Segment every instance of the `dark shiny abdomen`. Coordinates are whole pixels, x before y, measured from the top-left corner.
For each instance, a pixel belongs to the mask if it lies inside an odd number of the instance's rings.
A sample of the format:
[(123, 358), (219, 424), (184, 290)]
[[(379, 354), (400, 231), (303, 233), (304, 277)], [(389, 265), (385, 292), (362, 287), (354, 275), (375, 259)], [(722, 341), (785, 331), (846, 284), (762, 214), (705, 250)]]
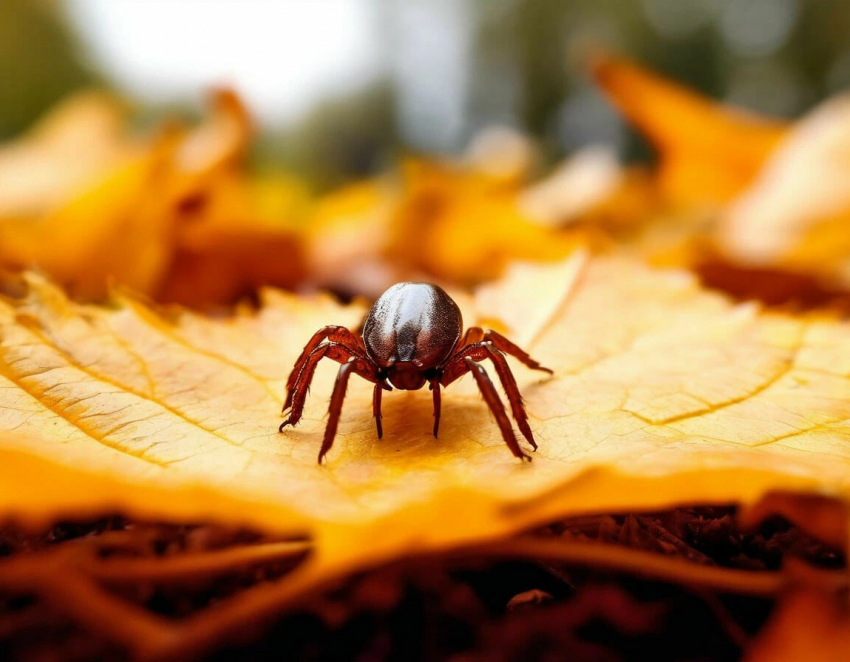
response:
[(406, 282), (397, 284), (388, 289), (375, 303), (364, 324), (363, 337), (368, 354), (379, 366), (387, 368), (397, 363), (411, 363), (423, 370), (439, 366), (450, 354), (459, 341), (462, 331), (462, 316), (458, 307), (448, 294), (439, 287), (431, 284)]

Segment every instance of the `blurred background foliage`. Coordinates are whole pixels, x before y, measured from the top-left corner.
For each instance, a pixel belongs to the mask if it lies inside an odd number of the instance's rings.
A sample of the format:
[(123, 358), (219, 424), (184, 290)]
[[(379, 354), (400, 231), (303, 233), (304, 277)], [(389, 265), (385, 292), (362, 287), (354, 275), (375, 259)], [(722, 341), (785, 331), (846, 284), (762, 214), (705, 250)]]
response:
[(94, 70), (84, 65), (80, 44), (63, 19), (59, 4), (50, 0), (3, 0), (0, 4), (0, 139), (8, 139), (27, 127), (34, 119), (71, 91), (94, 83), (98, 80)]
[(793, 117), (850, 83), (850, 0), (312, 0), (225, 2), (107, 0), (1, 0), (0, 5), (0, 139), (18, 134), (56, 101), (73, 90), (94, 85), (110, 87), (131, 100), (143, 114), (198, 110), (210, 84), (232, 84), (257, 114), (262, 131), (255, 156), (257, 162), (284, 164), (322, 188), (380, 169), (398, 148), (429, 153), (459, 154), (479, 130), (495, 124), (521, 129), (539, 139), (548, 162), (589, 143), (611, 143), (626, 159), (643, 158), (647, 153), (583, 74), (581, 54), (597, 45), (615, 49), (714, 97), (772, 116)]

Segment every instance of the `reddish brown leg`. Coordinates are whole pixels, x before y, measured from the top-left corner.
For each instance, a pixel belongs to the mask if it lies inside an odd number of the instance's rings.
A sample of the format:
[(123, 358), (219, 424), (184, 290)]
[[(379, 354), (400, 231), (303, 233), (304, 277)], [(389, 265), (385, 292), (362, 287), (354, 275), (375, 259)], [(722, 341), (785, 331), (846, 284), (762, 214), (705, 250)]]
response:
[(433, 399), (433, 411), (434, 421), (433, 434), (435, 438), (437, 438), (439, 429), (441, 413), (441, 394), (440, 390), (441, 388), (439, 380), (435, 379), (431, 383), (430, 387), (432, 391)]
[(488, 359), (492, 361), (510, 403), (512, 413), (522, 434), (532, 447), (537, 450), (537, 445), (530, 427), (520, 391), (504, 355), (488, 341), (466, 346), (451, 359), (444, 368), (442, 380), (443, 385), (448, 385), (467, 372), (466, 357), (478, 361)]
[(356, 358), (353, 357), (340, 367), (336, 380), (328, 411), (329, 414), (328, 421), (324, 434), (321, 448), (318, 457), (318, 462), (320, 465), (324, 457), (333, 445), (336, 434), (349, 379), (352, 372), (356, 370)]
[(283, 432), (284, 427), (290, 425), (294, 426), (300, 421), (308, 390), (313, 378), (316, 367), (318, 363), (325, 355), (329, 349), (329, 345), (321, 345), (313, 350), (306, 361), (300, 373), (298, 380), (287, 396), (287, 401), (288, 407), (284, 404), (284, 411), (289, 408), (289, 414), (286, 420), (279, 425), (279, 432)]
[(522, 397), (515, 379), (503, 353), (496, 349), (488, 342), (484, 342), (486, 347), (509, 401), (513, 415), (522, 434), (536, 452), (538, 447), (533, 437)]
[(553, 374), (551, 369), (544, 367), (527, 353), (508, 339), (497, 332), (492, 330), (485, 331), (479, 327), (470, 327), (467, 331), (464, 338), (464, 345), (467, 345), (484, 341), (492, 342), (495, 348), (503, 352), (516, 358), (528, 367), (532, 369), (546, 372)]
[(373, 415), (375, 419), (378, 439), (381, 439), (383, 434), (382, 425), (382, 418), (381, 407), (383, 387), (381, 383), (376, 383), (373, 394)]
[(463, 359), (468, 370), (472, 373), (483, 396), (495, 418), (500, 429), (503, 439), (513, 454), (520, 459), (531, 461), (531, 457), (522, 451), (518, 443), (500, 397), (496, 389), (483, 366), (468, 356)]
[(292, 401), (289, 416), (279, 427), (280, 432), (288, 425), (297, 425), (302, 415), (308, 391), (318, 364), (321, 359), (327, 357), (341, 363), (354, 359), (356, 370), (364, 379), (374, 383), (378, 381), (377, 369), (368, 359), (362, 358), (345, 345), (331, 342), (317, 346), (306, 360), (300, 375), (292, 391)]
[(287, 381), (287, 396), (282, 410), (284, 412), (292, 406), (293, 394), (296, 385), (309, 357), (323, 341), (327, 340), (348, 347), (352, 354), (365, 359), (366, 355), (360, 337), (344, 327), (335, 325), (328, 325), (316, 332), (304, 348), (296, 361)]

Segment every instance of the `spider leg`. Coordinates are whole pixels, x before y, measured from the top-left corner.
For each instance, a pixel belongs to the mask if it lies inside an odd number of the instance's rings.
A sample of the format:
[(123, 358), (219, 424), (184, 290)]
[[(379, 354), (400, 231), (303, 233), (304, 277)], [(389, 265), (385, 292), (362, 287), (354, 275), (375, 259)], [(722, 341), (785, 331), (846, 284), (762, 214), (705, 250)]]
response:
[(441, 387), (439, 379), (434, 379), (429, 386), (432, 391), (433, 399), (433, 407), (434, 411), (433, 415), (434, 419), (433, 436), (437, 439), (439, 429), (441, 413), (441, 393), (440, 391)]
[(336, 434), (349, 379), (352, 372), (356, 370), (357, 357), (351, 357), (348, 361), (342, 364), (339, 370), (330, 402), (328, 412), (329, 414), (327, 426), (326, 426), (320, 451), (318, 457), (318, 463), (321, 464), (324, 457), (333, 445), (334, 439)]
[(492, 342), (495, 348), (503, 352), (516, 358), (528, 367), (534, 370), (539, 370), (553, 374), (552, 370), (543, 366), (522, 349), (504, 336), (495, 331), (489, 329), (485, 331), (479, 327), (470, 327), (465, 334), (462, 347), (471, 344), (481, 342)]
[(493, 346), (491, 342), (486, 341), (467, 346), (460, 350), (446, 365), (443, 372), (442, 385), (448, 385), (467, 372), (464, 361), (467, 357), (477, 361), (488, 359), (492, 361), (509, 402), (513, 416), (517, 423), (519, 430), (535, 451), (538, 447), (528, 421), (528, 416), (516, 381), (503, 353)]
[(522, 451), (518, 443), (500, 397), (496, 389), (483, 366), (467, 355), (463, 360), (468, 371), (472, 373), (481, 392), (491, 411), (495, 417), (503, 438), (513, 455), (523, 460), (531, 461), (531, 457)]
[(383, 434), (382, 425), (382, 417), (381, 408), (383, 387), (381, 383), (376, 383), (373, 394), (373, 415), (375, 419), (378, 439), (381, 439)]
[(348, 346), (332, 342), (328, 342), (315, 348), (307, 358), (292, 392), (290, 413), (288, 417), (279, 427), (280, 432), (288, 425), (295, 425), (300, 421), (308, 392), (318, 363), (326, 356), (342, 364), (354, 358), (358, 374), (368, 381), (375, 383), (379, 381), (377, 369), (372, 362), (351, 350)]
[(523, 400), (514, 376), (503, 353), (488, 342), (484, 342), (486, 347), (509, 401), (512, 413), (522, 434), (536, 452), (538, 446), (534, 439)]
[(294, 389), (303, 370), (310, 356), (322, 342), (326, 340), (346, 346), (354, 354), (361, 358), (366, 358), (365, 350), (360, 337), (345, 327), (336, 325), (328, 325), (316, 332), (305, 346), (295, 363), (293, 368), (287, 380), (287, 396), (282, 409), (283, 413), (292, 406)]

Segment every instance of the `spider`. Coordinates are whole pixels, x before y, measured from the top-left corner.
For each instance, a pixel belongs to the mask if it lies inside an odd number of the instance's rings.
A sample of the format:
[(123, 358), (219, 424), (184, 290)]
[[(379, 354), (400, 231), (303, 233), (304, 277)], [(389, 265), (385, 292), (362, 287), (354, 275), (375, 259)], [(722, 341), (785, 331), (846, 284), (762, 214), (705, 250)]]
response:
[(287, 394), (283, 410), (290, 413), (279, 429), (281, 433), (287, 425), (296, 425), (301, 419), (308, 391), (318, 363), (325, 357), (341, 363), (329, 405), (329, 416), (318, 458), (319, 464), (333, 445), (350, 374), (355, 373), (374, 384), (373, 409), (378, 438), (383, 436), (381, 406), (383, 390), (419, 390), (427, 383), (433, 395), (434, 420), (433, 435), (438, 436), (441, 411), (441, 390), (465, 374), (471, 372), (500, 429), (502, 437), (514, 456), (522, 460), (532, 460), (520, 447), (501, 399), (481, 361), (487, 359), (493, 362), (496, 372), (507, 395), (513, 416), (522, 434), (533, 449), (537, 449), (519, 389), (504, 354), (510, 354), (532, 369), (552, 373), (509, 340), (495, 331), (471, 326), (464, 335), (461, 311), (448, 294), (435, 284), (404, 282), (392, 286), (380, 296), (365, 319), (362, 336), (342, 326), (328, 325), (316, 332), (301, 352), (287, 381)]

